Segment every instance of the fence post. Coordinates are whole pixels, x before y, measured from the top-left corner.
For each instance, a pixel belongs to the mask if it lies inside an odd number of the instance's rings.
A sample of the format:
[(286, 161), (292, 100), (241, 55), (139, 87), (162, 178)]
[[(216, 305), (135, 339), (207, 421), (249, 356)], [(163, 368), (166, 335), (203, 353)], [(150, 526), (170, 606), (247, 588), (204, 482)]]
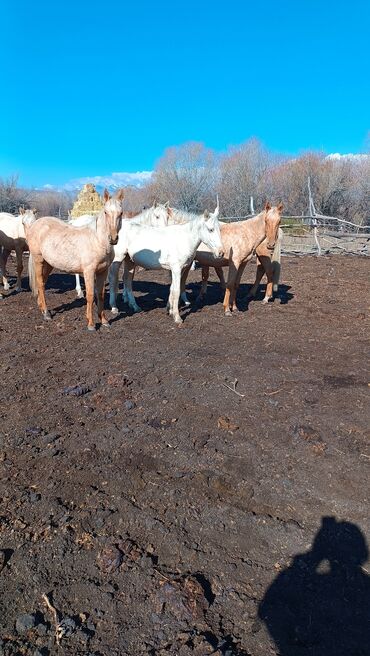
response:
[(318, 252), (317, 255), (320, 256), (321, 256), (321, 248), (320, 243), (318, 237), (317, 224), (318, 226), (316, 218), (313, 218), (312, 223), (313, 227), (313, 231), (314, 237)]

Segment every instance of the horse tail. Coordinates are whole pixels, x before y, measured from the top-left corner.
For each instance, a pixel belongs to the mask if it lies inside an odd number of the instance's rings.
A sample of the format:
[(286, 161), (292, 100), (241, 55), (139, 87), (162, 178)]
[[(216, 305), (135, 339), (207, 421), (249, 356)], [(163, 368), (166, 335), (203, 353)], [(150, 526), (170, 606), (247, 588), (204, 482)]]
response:
[(277, 292), (280, 278), (281, 270), (281, 247), (283, 235), (283, 231), (279, 228), (278, 236), (273, 253), (272, 257), (273, 279), (273, 292)]
[(38, 293), (38, 289), (36, 277), (35, 272), (34, 260), (32, 255), (30, 252), (29, 257), (28, 265), (29, 285), (32, 291), (32, 295), (36, 297)]

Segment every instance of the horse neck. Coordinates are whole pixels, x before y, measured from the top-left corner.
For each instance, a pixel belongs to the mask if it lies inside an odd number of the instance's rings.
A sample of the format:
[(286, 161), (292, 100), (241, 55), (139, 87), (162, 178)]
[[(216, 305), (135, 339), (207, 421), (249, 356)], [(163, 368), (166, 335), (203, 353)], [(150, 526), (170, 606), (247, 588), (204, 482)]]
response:
[(265, 213), (264, 211), (252, 218), (247, 220), (247, 226), (253, 224), (253, 235), (252, 240), (255, 248), (257, 247), (265, 237), (266, 233), (265, 220)]
[(96, 220), (96, 233), (98, 239), (102, 244), (107, 245), (109, 238), (109, 234), (108, 223), (105, 214), (104, 210), (99, 213), (99, 214)]
[(202, 241), (201, 234), (200, 236), (202, 222), (204, 221), (203, 215), (199, 217), (195, 217), (193, 220), (191, 220), (184, 224), (195, 243), (195, 247), (198, 248), (198, 247)]

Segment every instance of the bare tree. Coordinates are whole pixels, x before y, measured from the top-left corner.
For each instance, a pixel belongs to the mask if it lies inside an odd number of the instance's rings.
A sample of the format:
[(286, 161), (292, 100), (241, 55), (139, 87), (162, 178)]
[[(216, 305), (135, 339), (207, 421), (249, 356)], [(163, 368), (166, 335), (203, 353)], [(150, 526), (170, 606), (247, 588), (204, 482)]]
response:
[(268, 178), (266, 174), (271, 168), (273, 160), (272, 156), (257, 139), (253, 139), (240, 146), (231, 148), (221, 160), (218, 189), (223, 213), (232, 216), (241, 216), (249, 214), (250, 201), (252, 195), (257, 208), (266, 198)]
[(167, 149), (157, 165), (153, 177), (151, 188), (152, 195), (156, 196), (159, 201), (164, 202), (168, 201), (172, 204), (187, 211), (200, 212), (204, 210), (206, 206), (215, 201), (215, 189), (218, 172), (216, 154), (210, 149), (205, 147), (203, 143), (191, 142), (180, 146)]
[(20, 205), (26, 208), (30, 208), (30, 204), (32, 203), (32, 193), (28, 190), (18, 187), (18, 180), (17, 176), (12, 176), (7, 179), (0, 179), (0, 211), (14, 214), (18, 214)]

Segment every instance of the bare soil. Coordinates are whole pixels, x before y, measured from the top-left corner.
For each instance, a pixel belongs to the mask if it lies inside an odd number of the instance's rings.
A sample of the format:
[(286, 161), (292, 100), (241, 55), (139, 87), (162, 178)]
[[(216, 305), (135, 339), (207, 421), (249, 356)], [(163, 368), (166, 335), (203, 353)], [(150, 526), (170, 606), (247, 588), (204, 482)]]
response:
[[(165, 313), (168, 274), (140, 272), (134, 285), (143, 313), (134, 316), (124, 309), (112, 321), (111, 330), (86, 331), (84, 300), (75, 300), (72, 276), (51, 275), (46, 298), (54, 320), (44, 323), (30, 292), (12, 293), (0, 302), (1, 384), (0, 427), (0, 655), (62, 654), (99, 656), (196, 655), (364, 656), (370, 653), (368, 614), (370, 601), (367, 538), (369, 531), (369, 393), (368, 352), (369, 260), (363, 257), (284, 257), (280, 297), (266, 307), (258, 300), (248, 303), (244, 300), (255, 273), (250, 264), (240, 291), (241, 311), (230, 318), (223, 318), (220, 290), (213, 276), (205, 305), (183, 310), (184, 324), (179, 329)], [(194, 301), (201, 276), (197, 270), (189, 275), (189, 295)]]

